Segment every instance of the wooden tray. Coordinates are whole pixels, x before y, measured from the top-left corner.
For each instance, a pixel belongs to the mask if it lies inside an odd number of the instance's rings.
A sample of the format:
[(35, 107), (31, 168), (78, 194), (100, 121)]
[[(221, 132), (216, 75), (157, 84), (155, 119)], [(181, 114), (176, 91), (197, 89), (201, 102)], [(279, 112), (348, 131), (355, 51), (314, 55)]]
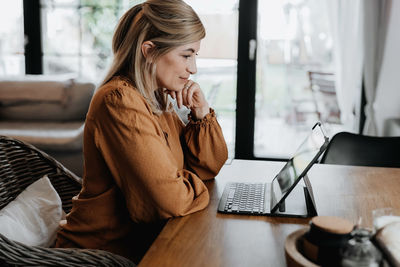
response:
[(292, 233), (286, 238), (285, 245), (285, 254), (287, 265), (287, 266), (292, 267), (318, 267), (320, 266), (309, 260), (301, 253), (301, 248), (302, 244), (301, 240), (306, 232), (310, 229), (307, 227), (308, 228), (303, 228), (296, 231)]

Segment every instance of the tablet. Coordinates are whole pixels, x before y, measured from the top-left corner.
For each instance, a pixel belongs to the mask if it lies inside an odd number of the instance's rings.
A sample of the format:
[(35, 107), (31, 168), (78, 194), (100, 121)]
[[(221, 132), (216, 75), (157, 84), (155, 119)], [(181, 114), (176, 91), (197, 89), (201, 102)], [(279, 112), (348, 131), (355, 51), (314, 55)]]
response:
[[(329, 138), (326, 136), (324, 131), (320, 122), (317, 122), (313, 127), (311, 132), (299, 147), (292, 157), (288, 161), (272, 181), (270, 189), (271, 190), (270, 213), (276, 212), (283, 203), (287, 197), (297, 184), (307, 173), (314, 163), (316, 163), (319, 158), (325, 150), (329, 142)], [(310, 184), (306, 181), (306, 187)], [(310, 192), (312, 188), (307, 188)]]

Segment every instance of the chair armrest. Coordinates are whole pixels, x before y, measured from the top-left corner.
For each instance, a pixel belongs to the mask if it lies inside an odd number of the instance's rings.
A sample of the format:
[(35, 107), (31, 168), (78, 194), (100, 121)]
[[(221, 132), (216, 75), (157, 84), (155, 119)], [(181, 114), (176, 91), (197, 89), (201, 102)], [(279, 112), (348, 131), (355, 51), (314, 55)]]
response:
[(78, 267), (85, 266), (122, 266), (120, 267), (136, 266), (133, 262), (123, 257), (106, 251), (93, 249), (63, 248), (46, 248), (42, 247), (28, 246), (18, 242), (13, 241), (0, 234), (0, 260), (7, 265), (28, 266), (64, 266), (69, 267), (74, 266)]

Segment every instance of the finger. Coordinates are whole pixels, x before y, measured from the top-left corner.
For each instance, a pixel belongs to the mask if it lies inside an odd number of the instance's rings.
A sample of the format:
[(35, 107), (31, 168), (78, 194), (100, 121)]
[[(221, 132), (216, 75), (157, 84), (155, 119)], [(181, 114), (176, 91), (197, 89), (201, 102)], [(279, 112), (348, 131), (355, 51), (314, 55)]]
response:
[(167, 92), (171, 97), (171, 98), (175, 99), (176, 98), (176, 94), (175, 91), (172, 91), (168, 90)]
[(187, 106), (188, 103), (187, 98), (187, 94), (188, 90), (187, 86), (185, 86), (182, 91), (182, 101), (185, 106)]
[(194, 83), (191, 88), (192, 88), (192, 91), (190, 96), (191, 102), (191, 106), (193, 107), (197, 107), (202, 106), (206, 103), (203, 92), (202, 91), (200, 87), (197, 83)]
[[(190, 79), (188, 83), (189, 85), (187, 95), (187, 101), (189, 106), (192, 106), (193, 102), (193, 98), (192, 100), (194, 90), (197, 89), (194, 87), (198, 86), (197, 83), (191, 80)], [(190, 95), (189, 93), (190, 91)]]
[(189, 107), (192, 107), (193, 103), (193, 96), (194, 90), (194, 86), (190, 87), (187, 91), (187, 96)]
[(179, 109), (180, 108), (182, 107), (182, 91), (178, 91), (180, 92), (175, 92), (177, 104)]
[(188, 89), (196, 82), (191, 81), (193, 80), (187, 80), (189, 81), (185, 84), (184, 89)]

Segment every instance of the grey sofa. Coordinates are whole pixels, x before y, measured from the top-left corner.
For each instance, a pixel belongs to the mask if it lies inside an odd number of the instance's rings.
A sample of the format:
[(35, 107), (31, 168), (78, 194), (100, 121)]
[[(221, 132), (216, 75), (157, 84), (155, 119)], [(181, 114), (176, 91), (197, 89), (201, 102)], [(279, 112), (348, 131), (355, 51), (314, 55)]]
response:
[(0, 135), (10, 136), (29, 143), (42, 150), (60, 162), (78, 176), (82, 176), (83, 172), (82, 140), (85, 117), (96, 86), (92, 83), (79, 80), (73, 78), (36, 75), (34, 76), (26, 76), (18, 78), (0, 78)]

